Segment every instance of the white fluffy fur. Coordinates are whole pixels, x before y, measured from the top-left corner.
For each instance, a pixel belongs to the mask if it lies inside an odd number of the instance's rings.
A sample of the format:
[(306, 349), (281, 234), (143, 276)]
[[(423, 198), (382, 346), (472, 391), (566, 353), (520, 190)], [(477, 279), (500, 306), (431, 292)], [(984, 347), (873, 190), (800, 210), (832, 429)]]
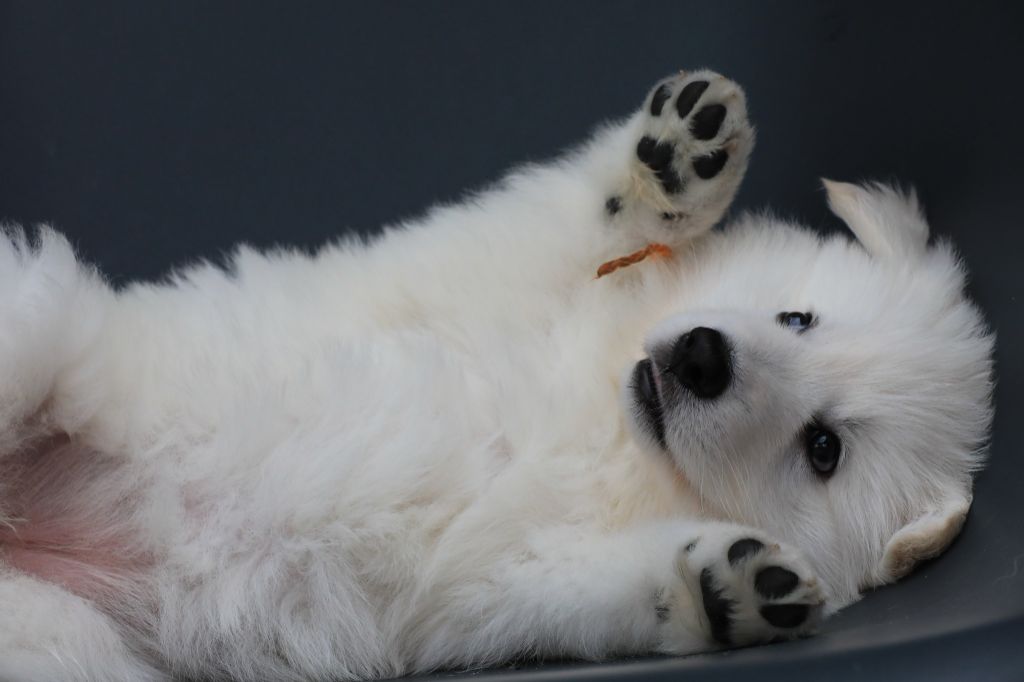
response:
[[(30, 477), (37, 493), (20, 507), (52, 518), (51, 541), (20, 537), (35, 521), (4, 501), (12, 566), (0, 573), (0, 679), (138, 680), (180, 676), (315, 680), (386, 677), (449, 666), (484, 666), (526, 654), (603, 658), (618, 653), (712, 649), (699, 600), (681, 581), (678, 551), (695, 539), (711, 563), (730, 539), (752, 534), (775, 541), (817, 580), (830, 612), (856, 599), (860, 588), (897, 578), (934, 524), (965, 505), (990, 420), (990, 335), (963, 293), (964, 273), (948, 244), (926, 245), (927, 228), (913, 199), (884, 186), (831, 185), (831, 203), (864, 244), (820, 236), (767, 216), (747, 216), (721, 232), (703, 235), (722, 214), (742, 174), (750, 138), (740, 138), (735, 161), (677, 225), (664, 225), (642, 202), (655, 188), (632, 161), (638, 136), (651, 120), (643, 113), (603, 129), (579, 151), (551, 163), (522, 169), (491, 190), (386, 231), (371, 244), (337, 243), (312, 254), (239, 248), (226, 270), (200, 263), (164, 281), (113, 291), (52, 229), (40, 229), (33, 242), (14, 229), (0, 244), (0, 458), (19, 458), (0, 485), (11, 500)], [(735, 383), (713, 406), (669, 413), (667, 453), (633, 425), (627, 373), (645, 353), (696, 326), (715, 326), (732, 340), (736, 367)], [(836, 475), (825, 484), (810, 472), (797, 437), (806, 421), (823, 414), (844, 439), (844, 458)], [(594, 280), (594, 267), (656, 238), (673, 243), (678, 255)], [(820, 322), (799, 336), (774, 321), (785, 310), (812, 310)], [(16, 568), (18, 556), (24, 565), (75, 560), (49, 577)], [(616, 191), (635, 202), (610, 219), (604, 201)], [(64, 458), (40, 474), (32, 463), (45, 456)], [(901, 528), (928, 516), (894, 544)]]

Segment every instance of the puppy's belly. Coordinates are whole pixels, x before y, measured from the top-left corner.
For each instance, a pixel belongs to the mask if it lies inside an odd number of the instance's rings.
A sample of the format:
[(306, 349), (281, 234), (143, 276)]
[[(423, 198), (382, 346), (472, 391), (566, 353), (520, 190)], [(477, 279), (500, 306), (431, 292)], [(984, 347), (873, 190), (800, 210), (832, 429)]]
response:
[(134, 515), (138, 502), (136, 490), (122, 462), (115, 458), (75, 444), (64, 436), (53, 437), (0, 460), (0, 565), (58, 585), (106, 609), (123, 610), (125, 598), (142, 595), (147, 576), (153, 564), (152, 553), (140, 543), (142, 535), (135, 530)]

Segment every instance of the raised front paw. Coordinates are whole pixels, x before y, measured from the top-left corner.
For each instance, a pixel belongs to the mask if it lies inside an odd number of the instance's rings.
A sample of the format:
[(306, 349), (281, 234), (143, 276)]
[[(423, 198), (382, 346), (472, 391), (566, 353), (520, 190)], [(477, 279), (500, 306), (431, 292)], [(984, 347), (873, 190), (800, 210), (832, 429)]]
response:
[(720, 645), (737, 646), (793, 638), (809, 634), (821, 621), (825, 602), (824, 595), (810, 567), (795, 549), (771, 541), (758, 533), (744, 529), (726, 527), (695, 539), (678, 552), (676, 570), (688, 594), (676, 601), (690, 607), (686, 612), (673, 614), (670, 601), (667, 614), (678, 619), (680, 625), (691, 629), (694, 623), (708, 636)]
[(739, 85), (713, 72), (704, 70), (691, 73), (681, 73), (659, 82), (648, 96), (643, 108), (631, 164), (632, 170), (629, 186), (607, 200), (606, 208), (611, 215), (647, 210), (662, 221), (662, 227), (686, 232), (688, 237), (710, 228), (722, 215), (731, 201), (743, 176), (755, 134), (747, 119), (745, 97)]

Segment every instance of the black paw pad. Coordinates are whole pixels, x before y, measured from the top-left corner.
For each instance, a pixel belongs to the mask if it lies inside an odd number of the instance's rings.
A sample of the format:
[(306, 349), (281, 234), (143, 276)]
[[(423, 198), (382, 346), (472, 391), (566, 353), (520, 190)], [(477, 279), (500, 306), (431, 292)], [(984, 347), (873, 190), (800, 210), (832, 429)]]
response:
[(746, 538), (737, 541), (730, 546), (727, 555), (729, 563), (734, 566), (740, 561), (751, 555), (761, 551), (764, 547), (764, 543), (752, 538)]
[(690, 129), (696, 139), (703, 140), (710, 140), (716, 136), (726, 115), (726, 107), (721, 104), (714, 104), (703, 107), (693, 117), (690, 123)]
[(793, 571), (777, 566), (769, 566), (758, 572), (754, 582), (756, 591), (763, 597), (771, 599), (783, 597), (793, 591), (799, 583), (799, 577)]
[(665, 103), (669, 98), (671, 93), (667, 84), (660, 84), (653, 94), (649, 112), (654, 116), (660, 116)]
[(668, 142), (657, 142), (651, 137), (643, 136), (637, 146), (637, 158), (653, 171), (667, 193), (678, 193), (682, 188), (682, 181), (671, 165), (675, 150), (674, 146)]
[(649, 136), (643, 136), (638, 144), (636, 151), (638, 159), (653, 170), (656, 171), (669, 165), (671, 162), (673, 151), (673, 146), (669, 143), (664, 142), (659, 143)]
[(724, 644), (730, 644), (729, 630), (734, 603), (723, 596), (723, 591), (715, 588), (711, 570), (706, 568), (700, 574), (700, 584), (704, 609), (708, 618), (712, 635), (715, 640)]
[(622, 203), (620, 198), (612, 196), (608, 199), (605, 204), (605, 208), (609, 215), (615, 215), (620, 211), (622, 207)]
[(681, 179), (675, 171), (670, 168), (665, 171), (656, 173), (666, 193), (671, 194), (676, 194), (682, 191), (683, 187), (683, 183)]
[(809, 609), (808, 605), (802, 604), (777, 604), (764, 606), (760, 610), (760, 614), (767, 622), (776, 627), (785, 628), (791, 628), (796, 627), (804, 623), (808, 617)]
[(722, 170), (728, 159), (728, 153), (723, 149), (719, 149), (712, 153), (695, 159), (692, 165), (697, 175), (702, 179), (709, 179), (714, 177)]
[(684, 87), (676, 101), (676, 108), (680, 118), (684, 118), (688, 115), (709, 85), (709, 81), (695, 81), (688, 84)]

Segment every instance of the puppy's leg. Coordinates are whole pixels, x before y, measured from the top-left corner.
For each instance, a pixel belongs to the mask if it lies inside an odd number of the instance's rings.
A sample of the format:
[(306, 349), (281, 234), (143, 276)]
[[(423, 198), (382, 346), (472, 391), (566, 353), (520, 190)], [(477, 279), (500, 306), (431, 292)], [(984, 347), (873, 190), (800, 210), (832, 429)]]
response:
[[(45, 227), (30, 236), (16, 229), (0, 232), (0, 680), (147, 680), (160, 678), (128, 649), (111, 619), (86, 599), (67, 590), (89, 592), (119, 571), (105, 571), (104, 566), (117, 566), (128, 547), (113, 547), (107, 540), (125, 515), (108, 474), (114, 469), (110, 459), (74, 442), (77, 430), (99, 410), (104, 398), (102, 384), (95, 380), (94, 351), (113, 293), (92, 269), (79, 263), (66, 239)], [(97, 522), (105, 508), (110, 525)]]
[(70, 431), (89, 418), (99, 401), (95, 392), (79, 390), (78, 386), (87, 380), (89, 372), (87, 358), (96, 341), (113, 293), (93, 269), (79, 263), (66, 239), (48, 228), (39, 228), (31, 239), (19, 230), (0, 231), (0, 458), (20, 447), (25, 440), (39, 437), (59, 429)]
[(519, 657), (572, 657), (598, 659), (614, 655), (658, 652), (682, 654), (798, 636), (811, 631), (821, 619), (824, 601), (810, 567), (794, 550), (769, 540), (761, 532), (729, 524), (706, 522), (674, 522), (654, 525), (612, 535), (586, 534), (575, 527), (546, 532), (519, 551), (505, 554), (482, 574), (466, 575), (467, 562), (453, 560), (450, 566), (464, 569), (446, 576), (447, 584), (434, 584), (408, 635), (413, 670), (421, 671), (450, 666), (482, 666), (498, 664)]
[(474, 321), (493, 314), (496, 323), (509, 318), (536, 326), (538, 314), (547, 317), (560, 313), (559, 302), (591, 285), (599, 265), (657, 241), (678, 248), (711, 228), (725, 213), (745, 172), (754, 134), (747, 120), (744, 95), (738, 85), (709, 71), (671, 77), (657, 84), (637, 112), (622, 121), (604, 126), (576, 150), (548, 163), (529, 165), (511, 172), (499, 185), (459, 205), (438, 208), (421, 221), (408, 223), (375, 242), (364, 262), (339, 263), (336, 271), (369, 273), (387, 286), (360, 286), (360, 295), (380, 290), (381, 309), (397, 309), (405, 315), (424, 317), (471, 315)]
[(145, 682), (167, 679), (126, 645), (120, 634), (109, 619), (88, 602), (65, 591), (55, 585), (41, 582), (13, 572), (1, 572), (0, 578), (0, 680), (15, 682), (52, 682), (58, 680), (73, 682)]

